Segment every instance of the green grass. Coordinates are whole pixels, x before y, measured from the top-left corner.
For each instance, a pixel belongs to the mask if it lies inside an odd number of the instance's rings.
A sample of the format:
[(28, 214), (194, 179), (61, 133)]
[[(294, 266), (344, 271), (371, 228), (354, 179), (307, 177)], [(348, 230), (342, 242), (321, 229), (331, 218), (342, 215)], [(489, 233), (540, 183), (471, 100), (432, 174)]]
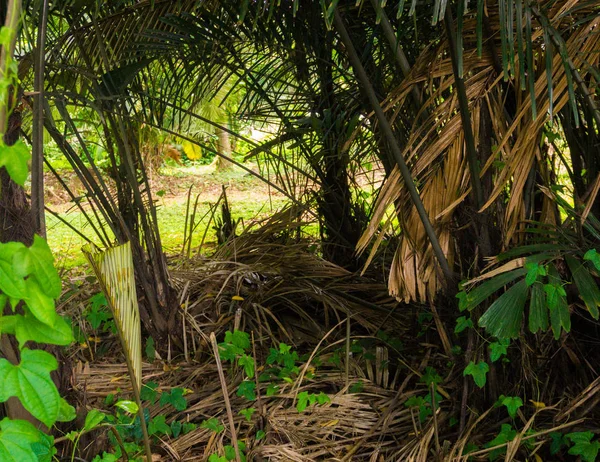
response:
[[(55, 255), (58, 266), (68, 269), (85, 264), (86, 261), (81, 251), (81, 247), (85, 244), (84, 240), (65, 224), (52, 215), (47, 215), (47, 234), (49, 244)], [(159, 200), (157, 214), (163, 247), (167, 253), (179, 253), (183, 244), (186, 207), (186, 200), (176, 202)], [(269, 201), (257, 201), (255, 197), (250, 194), (243, 200), (229, 200), (231, 210), (234, 219), (242, 219), (245, 224), (256, 218), (264, 218), (280, 208), (285, 204), (285, 199), (278, 197)], [(211, 202), (199, 200), (196, 216), (196, 222), (204, 218), (193, 234), (192, 248), (196, 248), (200, 243), (209, 223)], [(98, 243), (93, 231), (86, 222), (82, 212), (72, 211), (60, 215), (96, 243)], [(215, 242), (217, 237), (212, 222), (206, 234), (206, 242)], [(215, 215), (220, 217), (220, 208)]]

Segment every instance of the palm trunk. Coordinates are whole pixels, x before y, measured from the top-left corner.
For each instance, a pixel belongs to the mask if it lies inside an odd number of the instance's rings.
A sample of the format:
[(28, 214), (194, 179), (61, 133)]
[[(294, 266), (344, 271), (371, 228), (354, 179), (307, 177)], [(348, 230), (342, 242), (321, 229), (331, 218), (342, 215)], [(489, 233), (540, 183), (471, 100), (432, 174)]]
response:
[(215, 133), (217, 137), (217, 152), (222, 155), (217, 156), (215, 160), (215, 165), (217, 170), (222, 170), (229, 169), (234, 165), (224, 157), (231, 158), (231, 144), (228, 132), (219, 127), (215, 127)]

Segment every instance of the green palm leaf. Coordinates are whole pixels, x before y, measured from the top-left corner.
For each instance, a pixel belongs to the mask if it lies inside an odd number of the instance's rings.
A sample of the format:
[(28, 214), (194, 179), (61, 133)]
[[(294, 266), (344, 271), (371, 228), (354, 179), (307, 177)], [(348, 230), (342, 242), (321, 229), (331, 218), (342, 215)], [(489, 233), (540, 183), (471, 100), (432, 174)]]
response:
[(528, 289), (525, 280), (521, 280), (498, 298), (490, 307), (479, 320), (479, 325), (487, 330), (492, 335), (498, 338), (515, 338), (518, 336), (522, 323), (524, 308), (528, 293)]
[(600, 305), (600, 290), (596, 282), (585, 266), (572, 256), (566, 254), (565, 259), (571, 272), (573, 281), (576, 285), (581, 298), (584, 302), (588, 310), (594, 319), (598, 319), (600, 314), (598, 308)]

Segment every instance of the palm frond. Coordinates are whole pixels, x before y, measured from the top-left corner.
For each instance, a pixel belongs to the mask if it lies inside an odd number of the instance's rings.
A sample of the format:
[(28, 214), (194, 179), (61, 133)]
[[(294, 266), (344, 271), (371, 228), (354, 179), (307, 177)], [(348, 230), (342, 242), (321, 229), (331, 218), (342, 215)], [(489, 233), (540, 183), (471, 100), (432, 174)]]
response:
[(132, 377), (138, 390), (141, 390), (141, 373), (142, 351), (140, 314), (138, 305), (135, 282), (131, 246), (131, 242), (120, 245), (102, 251), (93, 244), (84, 246), (83, 251), (91, 266), (98, 280), (114, 318), (118, 333), (122, 343), (125, 356), (132, 369)]

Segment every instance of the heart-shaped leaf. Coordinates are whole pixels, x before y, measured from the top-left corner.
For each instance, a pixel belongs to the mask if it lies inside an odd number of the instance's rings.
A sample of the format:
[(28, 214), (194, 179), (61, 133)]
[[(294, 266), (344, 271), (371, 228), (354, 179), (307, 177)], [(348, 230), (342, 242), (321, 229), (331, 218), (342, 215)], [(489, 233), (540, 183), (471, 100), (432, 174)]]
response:
[(14, 271), (12, 263), (4, 260), (0, 260), (0, 290), (10, 298), (19, 299), (24, 298), (26, 291), (25, 282), (23, 278), (16, 275)]
[(21, 361), (18, 365), (14, 365), (5, 359), (0, 359), (0, 375), (3, 379), (0, 383), (0, 401), (5, 401), (12, 396), (17, 397), (28, 411), (36, 418), (49, 427), (56, 422), (60, 407), (60, 396), (56, 387), (50, 376), (50, 372), (57, 368), (57, 362), (53, 355), (42, 350), (31, 350), (25, 347), (21, 352)]
[(115, 406), (121, 409), (130, 414), (135, 414), (137, 413), (139, 409), (138, 405), (134, 402), (129, 400), (122, 400), (115, 403)]
[(522, 398), (518, 397), (512, 397), (503, 397), (502, 404), (506, 407), (511, 418), (515, 418), (517, 413), (518, 409), (523, 406)]
[(31, 154), (28, 148), (23, 142), (22, 140), (18, 140), (14, 145), (8, 146), (0, 141), (0, 166), (4, 166), (7, 170), (12, 180), (21, 186), (23, 186), (27, 178), (29, 170), (28, 167), (28, 163), (31, 157)]
[(464, 371), (463, 376), (471, 375), (475, 383), (479, 388), (483, 388), (486, 383), (486, 376), (489, 371), (489, 365), (485, 362), (480, 362), (476, 364), (472, 361), (471, 361)]
[(107, 415), (97, 409), (91, 409), (86, 416), (83, 431), (89, 431), (95, 428), (103, 422)]
[(69, 345), (73, 340), (73, 336), (72, 331), (69, 325), (62, 317), (57, 316), (53, 328), (41, 322), (30, 313), (26, 313), (24, 316), (20, 315), (15, 315), (16, 320), (15, 325), (15, 334), (21, 348), (25, 345), (26, 342), (31, 340), (40, 343), (44, 343), (56, 345)]
[(38, 283), (31, 276), (25, 281), (27, 293), (25, 301), (32, 314), (40, 321), (48, 326), (53, 327), (58, 317), (55, 308), (54, 300), (43, 292)]
[(33, 244), (28, 249), (33, 268), (32, 272), (43, 291), (48, 296), (55, 299), (59, 297), (61, 292), (62, 286), (60, 277), (54, 265), (54, 258), (46, 240), (36, 235)]
[(33, 444), (40, 441), (40, 432), (29, 422), (22, 420), (11, 420), (5, 417), (0, 423), (0, 460), (4, 462), (38, 462), (38, 458), (32, 447)]

